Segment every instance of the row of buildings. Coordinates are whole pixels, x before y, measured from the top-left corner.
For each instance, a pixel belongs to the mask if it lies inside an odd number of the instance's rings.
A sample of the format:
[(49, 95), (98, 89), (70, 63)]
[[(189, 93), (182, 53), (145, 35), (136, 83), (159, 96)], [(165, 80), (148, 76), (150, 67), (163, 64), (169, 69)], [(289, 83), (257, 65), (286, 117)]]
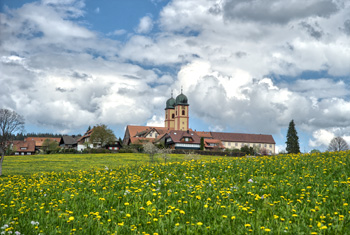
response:
[(157, 143), (162, 143), (167, 147), (174, 149), (191, 149), (196, 150), (200, 148), (202, 137), (204, 141), (204, 147), (206, 150), (217, 149), (239, 149), (244, 146), (252, 147), (259, 151), (263, 151), (271, 154), (275, 154), (275, 142), (272, 135), (258, 134), (231, 133), (223, 132), (216, 132), (194, 131), (189, 128), (189, 105), (187, 97), (182, 92), (175, 99), (171, 96), (166, 102), (164, 127), (139, 126), (131, 125), (127, 125), (123, 141), (123, 145), (140, 144), (150, 141)]
[[(203, 141), (205, 150), (210, 150), (239, 149), (244, 146), (252, 147), (257, 151), (263, 151), (270, 154), (275, 154), (275, 142), (272, 135), (217, 132), (194, 131), (189, 128), (189, 105), (187, 97), (182, 92), (175, 99), (171, 96), (166, 102), (164, 127), (145, 126), (127, 125), (124, 136), (123, 145), (137, 145), (149, 142), (158, 143), (163, 143), (166, 147), (174, 149), (186, 149), (199, 150), (201, 147), (201, 141)], [(13, 149), (17, 155), (29, 155), (33, 154), (41, 149), (45, 140), (48, 139), (52, 141), (56, 141), (61, 148), (74, 149), (78, 151), (82, 151), (86, 148), (98, 148), (105, 147), (97, 143), (90, 143), (90, 137), (94, 130), (94, 127), (83, 135), (78, 137), (72, 136), (63, 136), (59, 138), (33, 137), (28, 137), (23, 141), (15, 141), (13, 144)], [(113, 150), (119, 150), (122, 146), (116, 138), (114, 143), (109, 144), (106, 148)]]

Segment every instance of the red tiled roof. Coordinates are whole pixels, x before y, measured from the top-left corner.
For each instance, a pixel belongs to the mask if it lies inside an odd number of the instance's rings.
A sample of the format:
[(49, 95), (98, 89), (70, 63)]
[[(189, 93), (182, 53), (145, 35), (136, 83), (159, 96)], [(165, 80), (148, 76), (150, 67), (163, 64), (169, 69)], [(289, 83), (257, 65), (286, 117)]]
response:
[(161, 127), (143, 126), (138, 126), (128, 125), (127, 128), (129, 131), (130, 137), (134, 137), (139, 133), (143, 132), (148, 133), (152, 130), (155, 129), (160, 135), (164, 134), (164, 133), (169, 131), (170, 129), (165, 127)]
[(175, 143), (181, 143), (185, 142), (184, 140), (185, 137), (193, 138), (191, 139), (194, 141), (188, 142), (185, 143), (188, 143), (200, 144), (200, 137), (195, 133), (197, 132), (191, 131), (187, 131), (173, 130), (169, 132), (168, 135), (172, 140)]
[(275, 144), (275, 142), (272, 136), (272, 135), (257, 134), (253, 134), (233, 133), (229, 133), (215, 132), (211, 132), (211, 134), (214, 139), (218, 139), (222, 141), (233, 142), (241, 142), (254, 143), (258, 143)]
[[(13, 141), (13, 147), (12, 147), (14, 151), (19, 152), (35, 152), (35, 141), (33, 140), (28, 140), (26, 141)], [(25, 149), (20, 149), (22, 148), (27, 148)]]
[(131, 137), (130, 140), (130, 144), (142, 144), (147, 142), (151, 142), (155, 139), (153, 138), (134, 137)]
[(211, 132), (197, 131), (196, 130), (196, 134), (200, 137), (207, 138), (212, 138)]
[(94, 128), (92, 128), (92, 129), (88, 131), (81, 137), (76, 141), (79, 142), (84, 139), (90, 137), (92, 133)]
[[(217, 139), (204, 139), (205, 148), (213, 148), (217, 147), (220, 148), (224, 148), (224, 147), (221, 141)], [(210, 146), (210, 144), (217, 144), (217, 146)]]
[(47, 139), (55, 141), (58, 143), (60, 142), (61, 138), (45, 137), (29, 137), (25, 138), (25, 142), (26, 141), (32, 140), (35, 141), (35, 146), (38, 147), (42, 147), (44, 141)]

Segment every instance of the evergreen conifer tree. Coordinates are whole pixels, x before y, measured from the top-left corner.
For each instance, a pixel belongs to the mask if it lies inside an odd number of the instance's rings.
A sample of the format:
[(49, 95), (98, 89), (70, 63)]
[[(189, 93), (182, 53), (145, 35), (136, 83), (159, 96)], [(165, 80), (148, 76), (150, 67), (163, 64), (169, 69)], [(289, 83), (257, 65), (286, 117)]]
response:
[(289, 153), (300, 153), (299, 140), (299, 139), (297, 135), (297, 130), (296, 132), (294, 121), (292, 120), (289, 124), (288, 133), (287, 131), (286, 151)]
[(201, 137), (200, 142), (200, 150), (204, 150), (204, 139), (205, 138)]

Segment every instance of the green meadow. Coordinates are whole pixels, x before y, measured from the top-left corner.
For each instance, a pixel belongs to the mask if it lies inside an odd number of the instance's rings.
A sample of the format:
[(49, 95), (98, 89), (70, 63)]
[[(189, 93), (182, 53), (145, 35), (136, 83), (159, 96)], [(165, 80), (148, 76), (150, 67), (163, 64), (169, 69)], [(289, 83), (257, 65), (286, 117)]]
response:
[(189, 160), (182, 156), (173, 156), (166, 165), (161, 161), (150, 164), (147, 155), (133, 154), (79, 155), (50, 155), (23, 157), (15, 156), (5, 158), (4, 165), (5, 176), (0, 177), (0, 233), (7, 234), (179, 234), (350, 234), (350, 152), (332, 153), (285, 155), (250, 158), (216, 158), (204, 157)]
[[(43, 155), (21, 156), (23, 155), (15, 156), (6, 156), (3, 165), (3, 175), (13, 175), (17, 174), (22, 175), (27, 175), (42, 172), (53, 172), (75, 170), (84, 170), (106, 168), (104, 167), (113, 168), (120, 166), (125, 166), (145, 164), (151, 163), (148, 154), (121, 153), (110, 153), (106, 154), (57, 154)], [(170, 154), (169, 157), (168, 162), (172, 162), (190, 160), (186, 155), (182, 155)], [(155, 156), (155, 162), (158, 163), (164, 162), (163, 158)], [(201, 159), (212, 159), (218, 157), (204, 156), (197, 156)]]

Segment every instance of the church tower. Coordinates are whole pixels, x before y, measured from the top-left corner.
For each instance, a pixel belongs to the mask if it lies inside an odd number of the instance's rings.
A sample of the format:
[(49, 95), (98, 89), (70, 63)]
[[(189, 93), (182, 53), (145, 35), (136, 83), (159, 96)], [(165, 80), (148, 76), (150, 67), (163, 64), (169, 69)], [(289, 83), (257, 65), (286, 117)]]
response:
[(171, 92), (171, 98), (167, 100), (166, 104), (165, 113), (165, 127), (169, 129), (175, 129), (175, 102), (176, 102), (174, 98), (173, 99), (173, 95)]
[(181, 90), (181, 94), (176, 97), (175, 104), (175, 118), (174, 122), (175, 130), (180, 130), (185, 131), (189, 130), (189, 106), (187, 97), (182, 93), (182, 88)]

